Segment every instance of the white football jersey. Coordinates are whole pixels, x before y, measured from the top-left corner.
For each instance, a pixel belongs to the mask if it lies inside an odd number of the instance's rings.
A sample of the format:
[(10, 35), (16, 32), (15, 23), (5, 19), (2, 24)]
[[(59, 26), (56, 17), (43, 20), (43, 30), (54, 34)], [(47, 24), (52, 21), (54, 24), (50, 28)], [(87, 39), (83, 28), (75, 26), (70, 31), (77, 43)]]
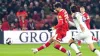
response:
[(86, 18), (83, 16), (82, 15), (80, 12), (76, 12), (73, 18), (73, 22), (74, 22), (76, 29), (77, 27), (78, 32), (82, 32), (81, 27), (80, 29), (80, 24), (84, 27), (85, 31), (88, 31), (88, 29), (85, 23)]

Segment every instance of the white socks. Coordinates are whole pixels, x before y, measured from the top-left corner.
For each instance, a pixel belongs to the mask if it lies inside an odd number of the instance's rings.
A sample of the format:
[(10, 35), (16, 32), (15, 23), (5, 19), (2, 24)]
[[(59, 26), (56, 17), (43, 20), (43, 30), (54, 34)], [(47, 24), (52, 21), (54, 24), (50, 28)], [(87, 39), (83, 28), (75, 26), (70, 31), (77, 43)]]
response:
[(76, 45), (76, 44), (73, 43), (69, 46), (74, 50), (75, 50), (76, 53), (79, 53), (80, 52)]
[(100, 51), (98, 50), (93, 51), (99, 56), (100, 56)]

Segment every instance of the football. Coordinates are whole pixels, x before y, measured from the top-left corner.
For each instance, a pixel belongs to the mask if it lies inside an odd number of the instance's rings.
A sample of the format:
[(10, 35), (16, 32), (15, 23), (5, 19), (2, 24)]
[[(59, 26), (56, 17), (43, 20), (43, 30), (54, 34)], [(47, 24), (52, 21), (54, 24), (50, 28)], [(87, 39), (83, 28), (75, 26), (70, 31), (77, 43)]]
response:
[(11, 38), (7, 38), (6, 43), (6, 44), (11, 45)]

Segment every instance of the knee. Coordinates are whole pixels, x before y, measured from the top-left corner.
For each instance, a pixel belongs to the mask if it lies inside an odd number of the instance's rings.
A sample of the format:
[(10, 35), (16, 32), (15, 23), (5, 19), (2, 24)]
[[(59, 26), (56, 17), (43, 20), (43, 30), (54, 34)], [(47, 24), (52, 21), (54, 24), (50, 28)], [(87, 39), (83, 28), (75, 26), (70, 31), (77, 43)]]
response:
[(96, 48), (95, 48), (90, 51), (95, 52)]
[(69, 40), (68, 44), (71, 45), (73, 42), (74, 44), (74, 38), (73, 38)]
[(59, 44), (56, 44), (55, 46), (54, 44), (54, 48), (59, 49), (60, 45)]
[(49, 42), (52, 42), (50, 43), (54, 42), (54, 41), (53, 37), (52, 37)]
[(70, 45), (68, 46), (70, 46), (75, 43), (73, 42), (72, 42), (68, 44)]

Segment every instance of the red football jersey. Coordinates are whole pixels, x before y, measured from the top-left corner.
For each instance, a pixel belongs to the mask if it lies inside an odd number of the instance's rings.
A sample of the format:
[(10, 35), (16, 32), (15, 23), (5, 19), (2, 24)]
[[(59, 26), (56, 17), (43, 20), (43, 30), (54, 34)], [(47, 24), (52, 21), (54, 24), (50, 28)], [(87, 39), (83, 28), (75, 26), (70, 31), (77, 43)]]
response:
[(64, 33), (69, 30), (68, 24), (69, 23), (65, 20), (69, 18), (68, 15), (67, 11), (64, 9), (62, 9), (58, 14), (57, 18), (58, 20), (58, 24), (53, 28), (56, 28), (57, 31), (55, 32), (57, 33), (61, 32)]
[(88, 28), (89, 30), (90, 28), (90, 17), (89, 16), (86, 12), (82, 15), (87, 19), (85, 21), (86, 25)]

